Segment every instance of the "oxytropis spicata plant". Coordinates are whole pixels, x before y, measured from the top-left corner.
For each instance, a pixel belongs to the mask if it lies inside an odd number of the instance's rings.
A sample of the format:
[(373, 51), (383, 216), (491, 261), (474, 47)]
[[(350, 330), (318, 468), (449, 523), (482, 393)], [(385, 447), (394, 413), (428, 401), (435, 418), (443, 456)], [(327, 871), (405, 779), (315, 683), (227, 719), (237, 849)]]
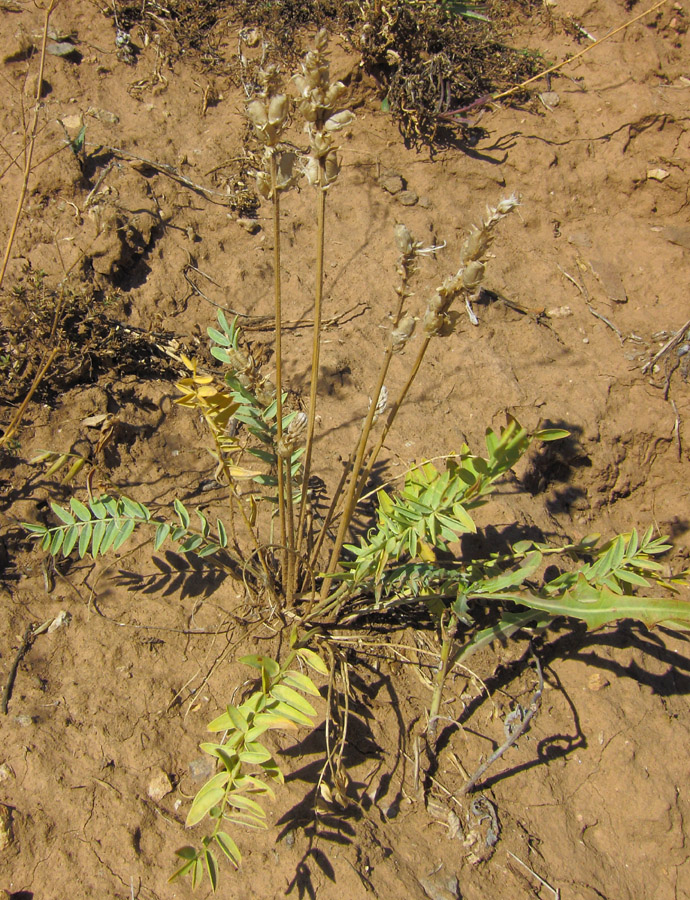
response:
[[(500, 200), (470, 232), (459, 251), (460, 266), (433, 291), (423, 309), (414, 308), (410, 284), (425, 253), (439, 248), (424, 248), (402, 224), (394, 230), (399, 256), (396, 307), (359, 433), (325, 510), (318, 508), (312, 478), (322, 316), (327, 195), (338, 183), (337, 133), (352, 123), (353, 114), (339, 105), (347, 89), (330, 79), (326, 32), (320, 31), (293, 84), (297, 99), (280, 92), (277, 71), (265, 71), (261, 92), (248, 103), (247, 115), (263, 151), (256, 184), (272, 207), (275, 316), (275, 371), (263, 373), (236, 323), (219, 311), (217, 326), (208, 328), (212, 354), (222, 368), (205, 371), (184, 356), (178, 403), (202, 415), (209, 429), (216, 466), (215, 478), (227, 488), (225, 508), (188, 507), (176, 496), (168, 516), (114, 491), (94, 497), (89, 480), (83, 501), (74, 496), (68, 507), (51, 503), (58, 524), (26, 524), (28, 530), (51, 556), (98, 556), (120, 548), (136, 528), (153, 528), (155, 552), (168, 540), (242, 581), (258, 609), (269, 607), (277, 624), (292, 618), (288, 647), (281, 660), (254, 654), (241, 660), (257, 672), (256, 682), (240, 693), (208, 727), (218, 739), (201, 746), (217, 762), (217, 771), (195, 796), (186, 821), (190, 828), (208, 819), (210, 831), (197, 845), (180, 849), (182, 863), (173, 876), (189, 875), (196, 886), (206, 874), (216, 889), (219, 855), (239, 866), (240, 850), (226, 829), (231, 826), (266, 827), (262, 802), (284, 778), (266, 737), (269, 731), (314, 727), (321, 692), (304, 670), (305, 665), (328, 680), (326, 711), (326, 760), (319, 783), (321, 795), (347, 801), (347, 777), (341, 762), (348, 714), (341, 715), (335, 683), (347, 684), (347, 661), (336, 649), (344, 628), (372, 615), (383, 620), (393, 607), (421, 608), (435, 620), (440, 638), (439, 662), (427, 720), (418, 736), (432, 764), (444, 683), (453, 666), (496, 637), (506, 638), (527, 625), (544, 627), (562, 615), (598, 627), (624, 617), (685, 628), (690, 622), (690, 605), (676, 593), (685, 575), (665, 579), (656, 557), (669, 549), (663, 538), (631, 531), (601, 544), (598, 534), (560, 547), (520, 540), (507, 551), (467, 560), (458, 550), (461, 536), (477, 530), (471, 511), (489, 502), (498, 480), (513, 468), (534, 441), (558, 440), (567, 432), (546, 429), (529, 435), (512, 417), (500, 431), (486, 430), (486, 456), (474, 455), (466, 444), (447, 456), (441, 469), (427, 460), (407, 471), (401, 489), (376, 491), (376, 519), (357, 545), (345, 542), (389, 432), (432, 345), (440, 351), (453, 332), (451, 307), (463, 304), (474, 321), (472, 302), (480, 292), (498, 225), (519, 205), (515, 195)], [(316, 191), (316, 269), (310, 394), (307, 414), (288, 407), (282, 364), (281, 197), (303, 174)], [(301, 155), (283, 142), (292, 115), (304, 119), (309, 142)], [(409, 357), (407, 377), (395, 389), (386, 383), (395, 353)], [(637, 588), (663, 588), (654, 596), (636, 596)], [(312, 647), (326, 650), (329, 666)], [(429, 787), (422, 778), (421, 800)]]

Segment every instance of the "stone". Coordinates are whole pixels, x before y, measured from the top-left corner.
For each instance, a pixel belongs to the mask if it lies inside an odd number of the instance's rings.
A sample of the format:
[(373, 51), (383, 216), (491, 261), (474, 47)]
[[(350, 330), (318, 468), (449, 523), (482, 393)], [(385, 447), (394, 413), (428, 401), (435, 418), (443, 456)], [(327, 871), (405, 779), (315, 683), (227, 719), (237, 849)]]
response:
[(196, 782), (205, 782), (211, 778), (215, 773), (216, 769), (216, 764), (213, 758), (209, 756), (202, 756), (194, 759), (189, 763), (188, 768), (189, 774), (192, 780)]
[(169, 775), (161, 769), (156, 769), (149, 782), (147, 790), (149, 798), (155, 802), (159, 802), (167, 795), (172, 792), (173, 788)]
[(459, 882), (456, 876), (447, 874), (441, 870), (426, 877), (419, 878), (418, 880), (430, 900), (460, 900)]
[(0, 803), (0, 852), (7, 849), (13, 843), (12, 816), (12, 809), (4, 804)]
[(589, 264), (593, 273), (600, 283), (608, 298), (617, 303), (627, 303), (628, 299), (624, 284), (618, 268), (607, 259), (590, 259)]
[(384, 173), (379, 180), (379, 183), (382, 188), (389, 193), (394, 195), (400, 193), (404, 188), (404, 183), (402, 177), (398, 174), (388, 172), (390, 173)]
[(117, 125), (120, 120), (118, 115), (108, 110), (96, 107), (90, 107), (87, 111), (87, 115), (91, 116), (109, 125)]
[(653, 168), (648, 170), (646, 174), (647, 180), (655, 180), (661, 182), (665, 180), (670, 176), (670, 172), (662, 168)]
[(255, 234), (259, 232), (261, 227), (258, 220), (244, 217), (237, 217), (237, 224), (250, 234)]
[(398, 194), (397, 197), (398, 200), (402, 205), (407, 207), (416, 205), (419, 199), (417, 194), (413, 191), (409, 190), (405, 190)]

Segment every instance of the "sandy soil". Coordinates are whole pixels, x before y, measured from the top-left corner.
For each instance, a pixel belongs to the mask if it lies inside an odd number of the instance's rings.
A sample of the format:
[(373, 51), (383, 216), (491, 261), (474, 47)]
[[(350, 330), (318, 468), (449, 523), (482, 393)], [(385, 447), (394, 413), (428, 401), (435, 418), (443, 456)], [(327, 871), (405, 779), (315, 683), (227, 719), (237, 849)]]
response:
[[(181, 898), (191, 896), (189, 884), (168, 884), (190, 799), (201, 783), (198, 743), (246, 674), (234, 660), (255, 647), (274, 654), (279, 647), (266, 610), (248, 608), (241, 588), (139, 538), (106, 562), (60, 563), (52, 585), (17, 523), (46, 515), (46, 500), (70, 495), (29, 461), (41, 448), (95, 453), (101, 479), (147, 503), (168, 502), (175, 492), (191, 505), (220, 501), (201, 424), (174, 403), (177, 366), (156, 348), (165, 343), (207, 360), (205, 332), (219, 306), (241, 313), (257, 356), (271, 357), (271, 333), (255, 318), (272, 314), (270, 211), (260, 206), (255, 234), (238, 220), (252, 212), (241, 169), (246, 147), (242, 90), (190, 57), (169, 62), (135, 30), (141, 50), (134, 66), (116, 56), (112, 21), (86, 0), (59, 5), (52, 25), (78, 34), (80, 59), (48, 56), (33, 173), (3, 289), (0, 319), (4, 335), (23, 333), (4, 362), (2, 421), (6, 426), (37, 366), (35, 336), (46, 326), (32, 305), (72, 273), (73, 345), (39, 393), (2, 465), (0, 679), (4, 685), (26, 627), (69, 611), (70, 624), (38, 637), (20, 665), (0, 743), (0, 886), (13, 897)], [(357, 118), (342, 140), (343, 173), (328, 205), (327, 303), (317, 444), (318, 474), (331, 485), (366, 405), (395, 296), (393, 225), (403, 221), (422, 242), (448, 246), (424, 262), (413, 285), (420, 299), (453, 268), (466, 228), (505, 193), (519, 192), (523, 204), (497, 236), (477, 328), (464, 317), (428, 360), (386, 448), (384, 478), (394, 478), (415, 460), (482, 443), (484, 430), (512, 413), (530, 430), (549, 422), (569, 428), (572, 439), (529, 458), (482, 521), (496, 540), (514, 540), (517, 533), (561, 539), (654, 526), (674, 539), (668, 565), (677, 572), (689, 557), (690, 395), (686, 355), (643, 374), (644, 363), (689, 319), (690, 51), (685, 4), (669, 4), (554, 77), (526, 107), (486, 109), (467, 138), (433, 155), (407, 148), (346, 44), (333, 40), (334, 73), (347, 78)], [(239, 834), (245, 862), (235, 876), (226, 869), (219, 895), (230, 897), (528, 898), (670, 900), (690, 896), (688, 767), (690, 658), (684, 637), (628, 624), (593, 634), (562, 625), (543, 636), (540, 654), (547, 681), (542, 708), (527, 736), (489, 771), (483, 786), (501, 825), (499, 842), (489, 851), (484, 844), (487, 822), (450, 796), (503, 738), (502, 719), (517, 701), (527, 704), (536, 684), (524, 640), (482, 652), (452, 683), (443, 712), (461, 727), (449, 727), (437, 774), (437, 816), (414, 800), (411, 729), (430, 704), (429, 668), (360, 655), (351, 658), (353, 719), (346, 755), (353, 800), (347, 810), (314, 818), (310, 799), (323, 755), (322, 728), (295, 747), (283, 736), (274, 743), (290, 776), (271, 811), (268, 832)], [(23, 123), (29, 120), (37, 60), (21, 58), (27, 37), (42, 30), (42, 13), (30, 4), (0, 4), (1, 232), (5, 245), (21, 184)], [(295, 324), (287, 336), (286, 378), (295, 404), (308, 392), (309, 329), (314, 277), (314, 195), (305, 187), (284, 200), (285, 317)], [(558, 60), (582, 47), (559, 23), (568, 14), (598, 39), (631, 14), (621, 0), (558, 0), (553, 26), (545, 16), (522, 26), (512, 40)], [(86, 167), (63, 145), (65, 131), (74, 139), (86, 123)], [(108, 413), (114, 434), (96, 454), (102, 431), (83, 420)], [(434, 636), (407, 630), (394, 634), (399, 644), (428, 647)], [(227, 25), (219, 47), (229, 60), (237, 49), (237, 26)], [(385, 189), (393, 173), (418, 200)], [(396, 359), (391, 384), (404, 378), (404, 361)], [(155, 792), (164, 772), (170, 790)]]

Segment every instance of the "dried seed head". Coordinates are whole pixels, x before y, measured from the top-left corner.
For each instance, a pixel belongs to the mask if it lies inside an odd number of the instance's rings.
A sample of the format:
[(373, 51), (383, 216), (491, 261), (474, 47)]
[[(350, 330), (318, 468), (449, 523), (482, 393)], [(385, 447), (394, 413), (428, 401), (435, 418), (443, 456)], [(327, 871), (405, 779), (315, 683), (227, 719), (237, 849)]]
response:
[(478, 289), (484, 277), (486, 265), (478, 260), (474, 260), (469, 263), (462, 273), (462, 283), (466, 291), (473, 293)]
[(426, 334), (430, 336), (435, 336), (440, 334), (449, 328), (451, 324), (450, 318), (444, 313), (439, 313), (427, 308), (423, 321), (423, 328)]
[(293, 419), (277, 445), (277, 453), (282, 458), (288, 458), (294, 451), (296, 447), (302, 440), (306, 431), (308, 420), (307, 415), (302, 412), (298, 412)]
[(506, 215), (514, 209), (520, 204), (519, 195), (513, 194), (506, 198), (502, 198), (499, 202), (495, 210), (496, 213), (502, 216)]
[(397, 327), (391, 332), (391, 345), (393, 352), (398, 353), (402, 350), (413, 333), (416, 325), (416, 319), (410, 315), (405, 315), (399, 321)]
[(314, 45), (317, 51), (322, 52), (326, 50), (328, 43), (329, 38), (327, 30), (322, 28), (317, 33), (314, 39)]

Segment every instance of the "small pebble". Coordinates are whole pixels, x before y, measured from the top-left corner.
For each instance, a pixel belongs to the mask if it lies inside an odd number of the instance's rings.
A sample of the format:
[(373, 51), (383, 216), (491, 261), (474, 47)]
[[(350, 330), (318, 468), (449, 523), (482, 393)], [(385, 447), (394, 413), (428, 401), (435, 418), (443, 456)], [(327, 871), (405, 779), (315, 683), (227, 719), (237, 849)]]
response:
[(419, 199), (417, 194), (413, 191), (409, 190), (405, 190), (398, 194), (397, 198), (402, 205), (407, 207), (416, 205)]
[(18, 724), (23, 727), (27, 727), (36, 723), (33, 717), (25, 714), (20, 714), (14, 717), (14, 721)]
[(204, 782), (208, 780), (215, 774), (216, 766), (214, 759), (209, 756), (201, 756), (191, 761), (188, 766), (189, 775), (194, 782)]
[(250, 234), (257, 234), (260, 230), (261, 226), (257, 220), (243, 217), (238, 217), (236, 221), (238, 225), (248, 232)]
[(96, 107), (90, 107), (87, 111), (87, 115), (91, 116), (109, 125), (117, 125), (120, 120), (118, 115), (108, 110)]
[(0, 851), (7, 849), (11, 845), (13, 840), (12, 821), (12, 812), (10, 808), (4, 804), (0, 804)]
[(402, 178), (400, 175), (393, 173), (386, 173), (379, 179), (379, 183), (382, 188), (389, 193), (395, 195), (402, 191), (404, 187), (404, 183)]
[(168, 794), (172, 792), (173, 788), (168, 774), (161, 769), (156, 769), (148, 785), (147, 791), (149, 798), (157, 802), (161, 800)]

